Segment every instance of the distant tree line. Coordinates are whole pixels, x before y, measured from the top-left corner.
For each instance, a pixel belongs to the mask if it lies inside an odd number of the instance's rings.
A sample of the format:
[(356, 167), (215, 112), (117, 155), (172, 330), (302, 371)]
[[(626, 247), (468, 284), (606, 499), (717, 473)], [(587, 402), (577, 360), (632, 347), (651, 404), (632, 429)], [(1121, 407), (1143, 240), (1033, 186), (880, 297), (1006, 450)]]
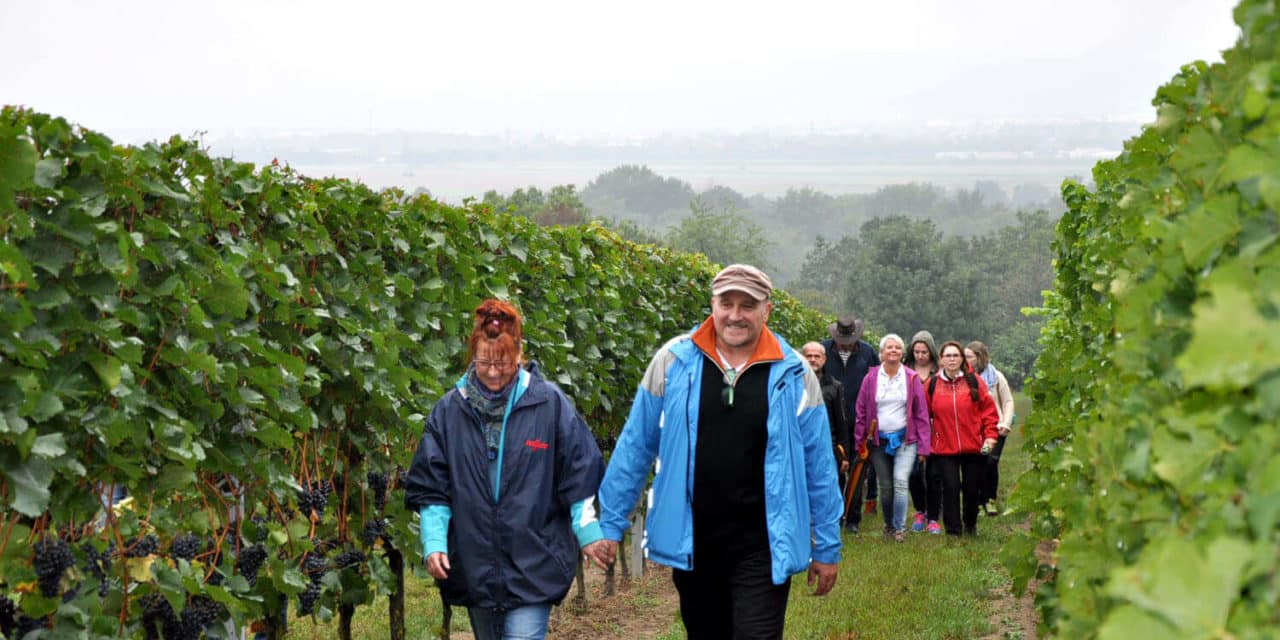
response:
[(1020, 387), (1038, 352), (1039, 319), (1022, 314), (1022, 308), (1041, 306), (1040, 292), (1051, 287), (1050, 245), (1061, 202), (1041, 184), (1020, 185), (1011, 195), (992, 181), (977, 181), (972, 189), (949, 190), (925, 182), (886, 186), (868, 194), (831, 195), (807, 187), (788, 190), (782, 197), (746, 196), (720, 185), (699, 192), (681, 180), (661, 176), (644, 166), (626, 165), (602, 173), (579, 192), (574, 185), (558, 185), (545, 192), (533, 186), (504, 195), (490, 190), (481, 199), (494, 210), (524, 216), (546, 226), (598, 222), (634, 242), (665, 245), (678, 250), (701, 253), (717, 263), (748, 262), (768, 269), (776, 281), (810, 306), (833, 314), (856, 312), (874, 329), (908, 334), (927, 328), (941, 341), (950, 338), (985, 341), (1012, 384)]

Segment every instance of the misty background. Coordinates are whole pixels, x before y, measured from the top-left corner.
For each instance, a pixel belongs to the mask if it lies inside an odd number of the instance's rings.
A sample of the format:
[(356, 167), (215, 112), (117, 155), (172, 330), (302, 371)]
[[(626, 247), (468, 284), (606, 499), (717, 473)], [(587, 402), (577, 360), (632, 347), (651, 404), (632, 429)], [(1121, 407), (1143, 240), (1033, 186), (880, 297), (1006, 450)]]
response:
[(929, 0), (886, 3), (799, 0), (788, 4), (715, 1), (488, 3), (233, 1), (196, 4), (52, 0), (4, 6), (0, 29), (0, 101), (59, 115), (131, 145), (178, 135), (198, 137), (212, 153), (259, 164), (278, 161), (312, 177), (333, 175), (532, 218), (543, 224), (602, 224), (630, 239), (765, 266), (783, 288), (830, 314), (857, 312), (876, 332), (930, 329), (938, 339), (982, 339), (1016, 385), (1037, 353), (1038, 318), (1023, 313), (1051, 286), (1053, 225), (1063, 209), (1057, 191), (1066, 177), (1086, 182), (1094, 162), (1115, 156), (1153, 115), (1153, 92), (1192, 60), (1216, 61), (1237, 36), (1229, 2), (1218, 0), (1084, 0), (1066, 5), (1041, 0), (964, 3)]

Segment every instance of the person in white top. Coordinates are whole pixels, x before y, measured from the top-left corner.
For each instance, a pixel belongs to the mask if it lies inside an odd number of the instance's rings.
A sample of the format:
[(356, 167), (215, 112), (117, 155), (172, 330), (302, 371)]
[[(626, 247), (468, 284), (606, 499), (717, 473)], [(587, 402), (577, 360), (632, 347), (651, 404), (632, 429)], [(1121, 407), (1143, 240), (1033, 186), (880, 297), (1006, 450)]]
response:
[(972, 341), (965, 346), (964, 353), (965, 359), (970, 366), (985, 382), (996, 407), (999, 417), (997, 428), (999, 435), (997, 443), (988, 457), (985, 474), (980, 484), (980, 511), (988, 516), (999, 515), (999, 510), (996, 502), (999, 479), (999, 461), (1007, 436), (1011, 429), (1015, 418), (1015, 404), (1010, 387), (1004, 375), (991, 364), (989, 351), (986, 345), (979, 341)]
[(881, 511), (885, 522), (885, 536), (901, 541), (905, 540), (905, 526), (908, 496), (908, 479), (917, 459), (929, 455), (931, 434), (928, 409), (923, 386), (917, 373), (902, 364), (905, 347), (903, 340), (897, 334), (888, 334), (880, 342), (880, 365), (871, 368), (863, 379), (856, 403), (854, 445), (859, 449), (867, 449), (880, 486)]

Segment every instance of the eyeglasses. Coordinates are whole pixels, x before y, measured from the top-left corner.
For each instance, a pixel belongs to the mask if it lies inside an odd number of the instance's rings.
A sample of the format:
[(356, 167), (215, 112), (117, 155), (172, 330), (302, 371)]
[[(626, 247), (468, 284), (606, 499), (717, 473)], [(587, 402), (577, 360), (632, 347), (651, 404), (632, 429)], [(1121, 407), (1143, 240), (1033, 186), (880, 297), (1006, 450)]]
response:
[(513, 365), (513, 363), (508, 361), (484, 360), (474, 360), (473, 363), (478, 371), (486, 371), (492, 368), (500, 372), (508, 371)]
[(724, 383), (726, 386), (722, 389), (721, 396), (722, 406), (729, 407), (734, 407), (734, 383), (739, 372), (735, 369), (730, 368), (725, 370), (724, 375)]

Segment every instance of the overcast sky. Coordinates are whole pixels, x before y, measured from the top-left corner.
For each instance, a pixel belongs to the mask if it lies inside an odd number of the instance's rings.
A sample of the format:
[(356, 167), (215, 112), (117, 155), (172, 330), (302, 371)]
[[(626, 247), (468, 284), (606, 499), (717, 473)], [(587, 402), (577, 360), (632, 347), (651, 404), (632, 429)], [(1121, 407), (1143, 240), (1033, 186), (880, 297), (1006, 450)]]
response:
[(24, 104), (105, 131), (145, 128), (181, 132), (235, 128), (417, 129), (442, 131), (649, 134), (665, 130), (813, 129), (839, 131), (876, 126), (1008, 120), (1083, 119), (1152, 120), (1150, 98), (1182, 65), (1195, 59), (1218, 60), (1239, 34), (1231, 15), (1233, 3), (1221, 0), (810, 1), (685, 0), (534, 2), (262, 0), (228, 2), (39, 0), (0, 0), (0, 102)]

